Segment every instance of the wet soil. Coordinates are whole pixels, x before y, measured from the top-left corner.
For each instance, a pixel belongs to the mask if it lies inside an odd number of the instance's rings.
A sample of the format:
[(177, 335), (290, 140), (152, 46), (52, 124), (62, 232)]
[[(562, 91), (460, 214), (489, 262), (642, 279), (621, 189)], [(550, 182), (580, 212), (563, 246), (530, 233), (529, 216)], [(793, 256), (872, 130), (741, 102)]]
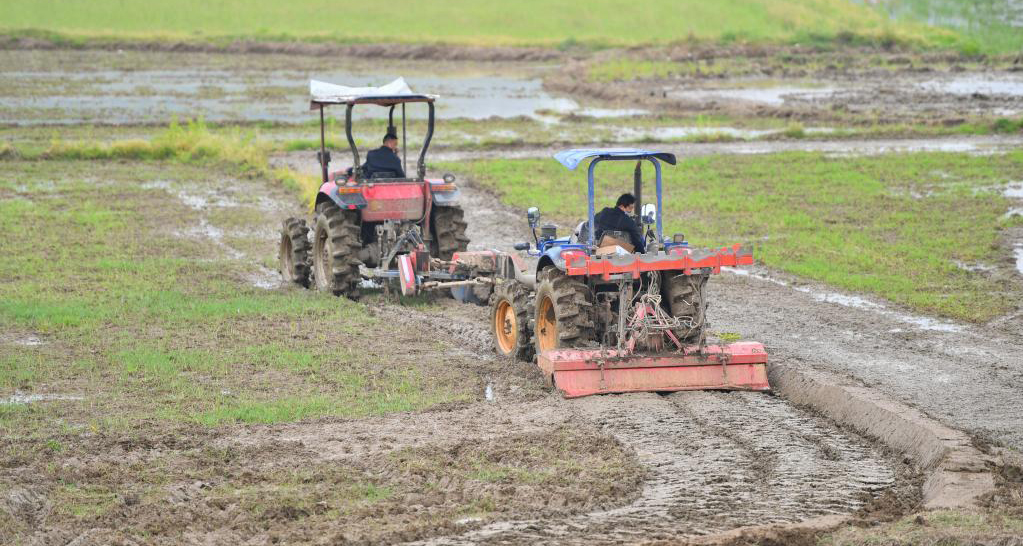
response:
[(1023, 416), (1018, 409), (1019, 387), (1023, 379), (1023, 360), (1018, 356), (1023, 350), (1023, 316), (1014, 314), (985, 325), (970, 325), (919, 317), (905, 311), (894, 310), (890, 304), (859, 297), (852, 299), (820, 285), (762, 270), (760, 276), (723, 274), (710, 283), (712, 306), (708, 313), (712, 326), (737, 332), (746, 338), (763, 340), (775, 361), (822, 368), (849, 376), (916, 408), (946, 424), (996, 443), (1023, 449)]
[(815, 515), (852, 513), (862, 507), (865, 499), (893, 484), (895, 478), (892, 467), (877, 459), (871, 448), (853, 436), (835, 432), (832, 426), (772, 396), (748, 393), (687, 392), (663, 396), (651, 394), (593, 397), (565, 403), (623, 443), (633, 447), (650, 474), (638, 499), (625, 506), (552, 521), (540, 519), (498, 522), (462, 535), (429, 540), (424, 544), (524, 544), (547, 543), (571, 544), (614, 543), (698, 536), (746, 525), (796, 522)]
[[(692, 143), (656, 143), (656, 150), (673, 153), (680, 157), (699, 156), (721, 154), (762, 154), (786, 152), (819, 152), (831, 155), (852, 155), (865, 156), (892, 153), (927, 152), (952, 152), (985, 155), (1015, 150), (1023, 146), (1023, 136), (1002, 135), (974, 136), (892, 139), (811, 140)], [(495, 147), (482, 150), (465, 150), (440, 146), (430, 148), (430, 162), (449, 162), (479, 159), (499, 159), (551, 158), (558, 149), (602, 143), (581, 143), (577, 142), (560, 146), (519, 146)], [(314, 151), (274, 153), (270, 162), (275, 166), (287, 167), (308, 174), (317, 174), (317, 165), (308, 158), (316, 156)], [(341, 151), (334, 156), (337, 165), (346, 165), (348, 155)]]
[[(299, 42), (291, 41), (285, 42), (238, 40), (222, 43), (195, 41), (98, 40), (74, 45), (71, 49), (119, 52), (126, 51), (159, 52), (215, 53), (248, 55), (259, 54), (282, 54), (319, 57), (349, 57), (379, 59), (481, 61), (546, 61), (566, 58), (565, 54), (558, 50), (547, 48), (513, 47), (481, 47), (434, 44), (352, 44)], [(44, 50), (68, 50), (68, 44), (39, 37), (25, 37), (3, 36), (0, 40), (0, 49), (19, 51)]]
[[(538, 112), (585, 112), (576, 101), (564, 96), (553, 96), (543, 89), (542, 76), (548, 69), (535, 62), (496, 61), (480, 62), (456, 58), (423, 65), (414, 60), (347, 57), (342, 61), (325, 63), (322, 59), (291, 54), (230, 55), (221, 53), (69, 51), (0, 51), (0, 67), (7, 81), (0, 83), (0, 123), (23, 126), (92, 124), (105, 125), (166, 124), (170, 119), (203, 117), (206, 121), (241, 123), (301, 123), (314, 119), (308, 108), (309, 79), (360, 85), (381, 85), (403, 76), (414, 90), (444, 96), (437, 104), (436, 114), (440, 119), (536, 116)], [(413, 119), (425, 119), (428, 110), (420, 105), (410, 105), (406, 114)], [(376, 110), (356, 109), (355, 120), (378, 119)]]
[(840, 48), (831, 52), (810, 47), (771, 48), (745, 47), (727, 48), (681, 47), (630, 51), (626, 56), (638, 61), (667, 64), (668, 76), (626, 76), (606, 82), (590, 76), (603, 62), (620, 60), (621, 53), (601, 53), (569, 63), (565, 70), (553, 74), (545, 80), (548, 89), (570, 95), (676, 113), (708, 112), (832, 123), (911, 123), (956, 125), (971, 117), (1014, 117), (1023, 113), (1023, 76), (1018, 59), (973, 58), (952, 53), (914, 53), (876, 49)]

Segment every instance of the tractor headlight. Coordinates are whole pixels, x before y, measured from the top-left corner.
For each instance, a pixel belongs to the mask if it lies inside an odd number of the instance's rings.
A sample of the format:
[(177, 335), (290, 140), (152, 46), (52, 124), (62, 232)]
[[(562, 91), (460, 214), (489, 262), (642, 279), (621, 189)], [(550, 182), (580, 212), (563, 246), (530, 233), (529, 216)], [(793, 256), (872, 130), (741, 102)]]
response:
[(454, 183), (455, 179), (454, 175), (450, 173), (446, 173), (442, 177), (445, 183), (450, 184)]

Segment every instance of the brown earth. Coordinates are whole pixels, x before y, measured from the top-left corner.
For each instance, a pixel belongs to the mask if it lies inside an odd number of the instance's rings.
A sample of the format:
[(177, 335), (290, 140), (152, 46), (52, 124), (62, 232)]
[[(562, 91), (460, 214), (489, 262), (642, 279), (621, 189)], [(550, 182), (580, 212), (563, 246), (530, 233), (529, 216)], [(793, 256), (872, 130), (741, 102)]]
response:
[[(734, 116), (790, 119), (794, 121), (855, 126), (900, 123), (954, 126), (975, 117), (1019, 117), (1023, 112), (1023, 60), (1019, 57), (971, 57), (948, 52), (920, 53), (872, 48), (842, 48), (832, 51), (811, 47), (761, 47), (708, 48), (678, 47), (604, 52), (567, 61), (566, 67), (545, 77), (546, 90), (618, 105), (640, 106), (675, 115), (718, 113)], [(590, 77), (590, 71), (602, 62), (623, 60), (681, 63), (675, 75), (628, 78), (602, 82)], [(760, 98), (757, 91), (793, 87), (784, 101)], [(976, 85), (980, 82), (995, 82), (995, 85)], [(797, 92), (804, 87), (805, 97)]]
[(76, 43), (51, 40), (44, 37), (10, 36), (0, 36), (0, 49), (25, 50), (93, 49), (107, 51), (127, 50), (132, 51), (225, 53), (236, 54), (284, 54), (323, 57), (349, 57), (422, 60), (483, 61), (540, 61), (557, 60), (566, 56), (556, 49), (521, 47), (493, 47), (459, 46), (440, 44), (352, 44), (323, 42), (235, 40), (219, 42), (161, 40), (157, 41), (135, 40), (99, 40)]

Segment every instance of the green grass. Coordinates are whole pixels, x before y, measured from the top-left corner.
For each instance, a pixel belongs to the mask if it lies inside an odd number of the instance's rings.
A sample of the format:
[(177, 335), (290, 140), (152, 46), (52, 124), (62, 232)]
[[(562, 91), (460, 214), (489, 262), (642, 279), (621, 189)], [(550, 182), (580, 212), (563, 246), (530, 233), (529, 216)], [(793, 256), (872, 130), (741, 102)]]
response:
[(463, 44), (569, 46), (580, 44), (600, 46), (664, 43), (688, 39), (724, 41), (809, 41), (856, 37), (942, 44), (956, 40), (953, 32), (932, 30), (915, 23), (895, 23), (876, 11), (845, 0), (725, 0), (709, 3), (696, 0), (646, 0), (628, 5), (610, 0), (577, 1), (568, 0), (485, 3), (464, 0), (405, 2), (388, 6), (383, 14), (358, 1), (307, 0), (289, 3), (230, 0), (178, 0), (153, 4), (127, 3), (117, 0), (6, 0), (0, 8), (0, 29), (11, 31), (37, 30), (35, 34), (72, 44), (87, 38), (190, 39), (240, 37), (260, 39), (321, 39), (384, 42), (442, 42)]
[(818, 543), (822, 546), (849, 546), (869, 544), (895, 544), (909, 546), (984, 544), (1011, 543), (1013, 538), (1023, 534), (1023, 519), (1017, 511), (996, 509), (977, 513), (948, 510), (937, 511), (904, 517), (894, 522), (867, 528), (850, 526), (824, 536)]
[[(901, 21), (910, 21), (931, 24), (951, 29), (963, 35), (960, 46), (963, 51), (977, 53), (986, 52), (1013, 53), (1023, 51), (1023, 32), (1020, 27), (1012, 25), (1013, 12), (1010, 6), (1011, 0), (972, 0), (968, 2), (957, 0), (894, 0), (876, 3), (877, 10), (894, 19)], [(1022, 16), (1023, 11), (1016, 7), (1015, 18)]]
[[(811, 153), (791, 153), (760, 156), (716, 156), (684, 159), (679, 166), (665, 170), (666, 235), (682, 231), (694, 245), (713, 247), (740, 242), (754, 242), (756, 259), (768, 266), (849, 290), (876, 294), (922, 312), (971, 321), (984, 321), (1007, 312), (1014, 303), (1005, 297), (1006, 290), (1019, 290), (986, 274), (962, 270), (954, 262), (1007, 264), (1010, 250), (999, 246), (1000, 230), (1023, 222), (1002, 217), (1011, 204), (999, 191), (1023, 169), (1023, 152), (986, 157), (941, 153), (898, 154), (855, 158), (833, 158)], [(553, 160), (490, 160), (440, 166), (464, 174), (497, 191), (506, 203), (521, 209), (536, 205), (547, 217), (560, 221), (563, 230), (585, 216), (585, 165), (571, 173)], [(597, 207), (612, 203), (617, 195), (631, 188), (631, 164), (603, 164), (597, 172)]]

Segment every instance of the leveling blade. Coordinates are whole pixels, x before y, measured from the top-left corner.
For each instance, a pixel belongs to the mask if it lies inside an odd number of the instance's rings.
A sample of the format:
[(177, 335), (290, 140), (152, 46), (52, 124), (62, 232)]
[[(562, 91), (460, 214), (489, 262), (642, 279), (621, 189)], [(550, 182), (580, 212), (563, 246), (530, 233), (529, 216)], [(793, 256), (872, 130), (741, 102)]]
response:
[(695, 345), (679, 353), (651, 354), (629, 354), (623, 350), (597, 349), (557, 349), (546, 351), (539, 356), (538, 363), (546, 378), (569, 399), (596, 394), (661, 391), (704, 390), (736, 390), (769, 391), (767, 372), (767, 354), (762, 344), (755, 342), (740, 342), (721, 346), (705, 346), (702, 352)]

